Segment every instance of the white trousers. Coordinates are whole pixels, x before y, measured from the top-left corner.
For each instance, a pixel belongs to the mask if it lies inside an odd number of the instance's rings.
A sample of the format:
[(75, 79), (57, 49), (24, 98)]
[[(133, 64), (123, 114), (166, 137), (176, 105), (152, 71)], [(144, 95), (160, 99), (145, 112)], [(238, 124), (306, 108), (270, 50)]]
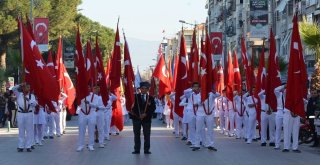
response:
[(174, 131), (176, 136), (179, 136), (179, 134), (181, 130), (180, 122), (181, 118), (174, 112), (173, 113), (173, 123)]
[(274, 143), (275, 141), (275, 114), (273, 113), (269, 115), (265, 112), (262, 111), (261, 114), (261, 143), (266, 143), (267, 139), (267, 135), (268, 125), (269, 127), (269, 141), (270, 143)]
[(81, 113), (80, 112), (78, 120), (79, 126), (79, 137), (78, 146), (80, 147), (84, 147), (85, 145), (84, 140), (85, 142), (85, 139), (86, 129), (88, 125), (89, 144), (88, 145), (89, 147), (93, 147), (94, 143), (94, 135), (96, 120), (96, 118), (94, 114), (85, 115)]
[(63, 134), (63, 130), (64, 132), (66, 128), (66, 121), (67, 111), (66, 110), (62, 110), (60, 113), (59, 120), (60, 118), (60, 134)]
[(58, 111), (53, 113), (54, 123), (54, 134), (59, 135), (61, 134), (60, 123), (60, 112)]
[(34, 125), (33, 124), (33, 114), (32, 112), (26, 113), (22, 113), (18, 112), (17, 117), (18, 126), (19, 134), (18, 136), (19, 138), (18, 148), (31, 148), (31, 147), (33, 143)]
[(34, 124), (34, 143), (39, 143), (37, 144), (41, 143), (41, 142), (43, 135), (43, 124)]
[(248, 115), (249, 113), (248, 121), (247, 136), (247, 143), (251, 143), (253, 139), (254, 137), (255, 139), (256, 129), (256, 110), (254, 109), (248, 109)]
[(46, 115), (46, 123), (44, 127), (44, 136), (53, 136), (54, 124), (54, 120), (53, 113), (47, 114), (49, 113), (44, 114)]
[[(213, 147), (214, 145), (214, 133), (213, 128), (214, 116), (212, 115), (208, 115), (210, 116), (197, 116), (196, 119), (196, 142), (195, 147), (200, 147), (200, 143), (201, 139), (202, 139), (202, 141), (205, 145), (207, 147)], [(205, 137), (203, 138), (201, 138), (202, 134), (202, 132), (206, 129), (204, 129), (206, 126), (207, 130), (205, 133)]]
[(188, 123), (188, 141), (190, 141), (194, 146), (196, 142), (196, 118), (195, 116), (191, 118), (193, 119), (189, 121), (191, 122)]
[(110, 140), (110, 134), (109, 136), (111, 124), (112, 114), (111, 109), (109, 113), (109, 111), (105, 112), (104, 113), (104, 138), (108, 140)]
[(244, 131), (243, 127), (244, 121), (244, 116), (240, 116), (237, 112), (235, 116), (236, 121), (235, 119), (236, 123), (236, 130), (235, 135), (236, 133), (236, 138), (243, 138), (244, 136)]
[(224, 111), (223, 110), (219, 110), (220, 125), (220, 128), (222, 133), (226, 130), (225, 127), (225, 118)]
[(234, 135), (235, 133), (234, 129), (235, 121), (235, 112), (233, 110), (229, 110), (228, 114), (229, 126), (230, 126), (229, 135)]
[(173, 127), (172, 124), (173, 126), (173, 122), (170, 118), (170, 115), (165, 115), (166, 125), (167, 123), (167, 128), (172, 128)]
[[(300, 118), (299, 116), (295, 117), (292, 117), (290, 112), (288, 111), (284, 113), (283, 123), (284, 141), (284, 149), (290, 149), (290, 145), (291, 146), (293, 150), (297, 150), (298, 148), (299, 130), (300, 126)], [(293, 140), (291, 144), (291, 136)]]
[(276, 126), (275, 141), (275, 147), (278, 148), (280, 147), (281, 137), (282, 130), (283, 124), (283, 115), (280, 115), (276, 114), (275, 121)]
[(104, 125), (105, 121), (104, 119), (105, 115), (104, 117), (104, 112), (100, 110), (96, 112), (96, 121), (98, 133), (98, 136), (99, 144), (103, 144), (104, 142), (104, 134), (105, 136), (104, 129)]
[(183, 137), (187, 137), (189, 135), (187, 134), (188, 124), (186, 123), (182, 123), (182, 133)]

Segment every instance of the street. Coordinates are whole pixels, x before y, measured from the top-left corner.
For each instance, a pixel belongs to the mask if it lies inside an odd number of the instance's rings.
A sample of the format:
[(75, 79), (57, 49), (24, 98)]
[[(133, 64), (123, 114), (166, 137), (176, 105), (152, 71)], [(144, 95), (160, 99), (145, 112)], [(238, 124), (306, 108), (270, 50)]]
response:
[(306, 145), (300, 146), (302, 153), (282, 153), (281, 150), (275, 150), (271, 147), (261, 147), (258, 142), (247, 144), (242, 140), (238, 140), (220, 135), (216, 131), (216, 146), (219, 152), (212, 152), (203, 148), (199, 151), (194, 152), (179, 138), (175, 138), (171, 130), (167, 129), (157, 120), (153, 121), (151, 144), (151, 155), (144, 155), (143, 152), (139, 155), (132, 155), (133, 147), (133, 136), (131, 123), (126, 124), (124, 131), (118, 136), (112, 136), (105, 148), (100, 148), (96, 147), (94, 152), (90, 152), (86, 149), (82, 152), (76, 152), (77, 137), (78, 131), (76, 117), (73, 117), (72, 121), (68, 122), (67, 134), (62, 137), (44, 141), (44, 146), (38, 146), (30, 153), (24, 152), (19, 154), (16, 150), (17, 142), (17, 129), (12, 129), (10, 133), (7, 133), (7, 129), (3, 128), (0, 129), (0, 165), (17, 165), (26, 164), (35, 165), (39, 164), (54, 165), (66, 164), (71, 165), (100, 164), (131, 165), (162, 165), (166, 164), (183, 165), (195, 164), (236, 165), (269, 165), (292, 164), (290, 165), (309, 164), (307, 165), (319, 164), (320, 158), (319, 148), (311, 148)]

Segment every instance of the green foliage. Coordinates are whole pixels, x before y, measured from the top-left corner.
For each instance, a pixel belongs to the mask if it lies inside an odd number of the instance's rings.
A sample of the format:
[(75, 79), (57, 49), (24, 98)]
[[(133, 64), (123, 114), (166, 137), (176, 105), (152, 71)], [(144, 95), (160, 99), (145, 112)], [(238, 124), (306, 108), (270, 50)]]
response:
[(314, 51), (315, 51), (316, 57), (316, 61), (318, 61), (320, 57), (320, 30), (319, 26), (317, 22), (311, 22), (311, 23), (306, 21), (306, 18), (303, 18), (303, 21), (299, 23), (299, 30), (303, 41), (308, 48)]

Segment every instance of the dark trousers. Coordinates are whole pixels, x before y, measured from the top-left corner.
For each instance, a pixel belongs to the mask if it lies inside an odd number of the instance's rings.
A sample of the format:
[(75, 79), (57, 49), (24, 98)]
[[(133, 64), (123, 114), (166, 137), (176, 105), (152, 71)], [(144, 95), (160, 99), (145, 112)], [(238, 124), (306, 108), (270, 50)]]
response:
[(144, 139), (144, 151), (149, 151), (150, 149), (150, 142), (151, 124), (151, 120), (150, 122), (146, 122), (138, 120), (132, 120), (133, 122), (134, 141), (134, 150), (136, 151), (140, 151), (141, 145), (141, 141), (140, 137), (141, 131), (141, 125), (143, 129)]

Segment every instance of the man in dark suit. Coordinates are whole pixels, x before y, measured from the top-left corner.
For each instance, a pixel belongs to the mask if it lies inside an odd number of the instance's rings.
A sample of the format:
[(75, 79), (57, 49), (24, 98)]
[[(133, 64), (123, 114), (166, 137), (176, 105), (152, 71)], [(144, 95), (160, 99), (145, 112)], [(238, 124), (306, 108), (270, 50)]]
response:
[(156, 108), (155, 102), (153, 97), (148, 94), (149, 89), (150, 85), (148, 82), (142, 82), (141, 81), (140, 86), (141, 93), (135, 95), (135, 103), (132, 109), (132, 110), (129, 114), (131, 118), (133, 123), (134, 141), (135, 142), (133, 154), (140, 154), (141, 142), (140, 137), (141, 129), (141, 125), (143, 129), (144, 139), (144, 153), (147, 154), (151, 154), (150, 149), (150, 140), (151, 126), (152, 116)]

